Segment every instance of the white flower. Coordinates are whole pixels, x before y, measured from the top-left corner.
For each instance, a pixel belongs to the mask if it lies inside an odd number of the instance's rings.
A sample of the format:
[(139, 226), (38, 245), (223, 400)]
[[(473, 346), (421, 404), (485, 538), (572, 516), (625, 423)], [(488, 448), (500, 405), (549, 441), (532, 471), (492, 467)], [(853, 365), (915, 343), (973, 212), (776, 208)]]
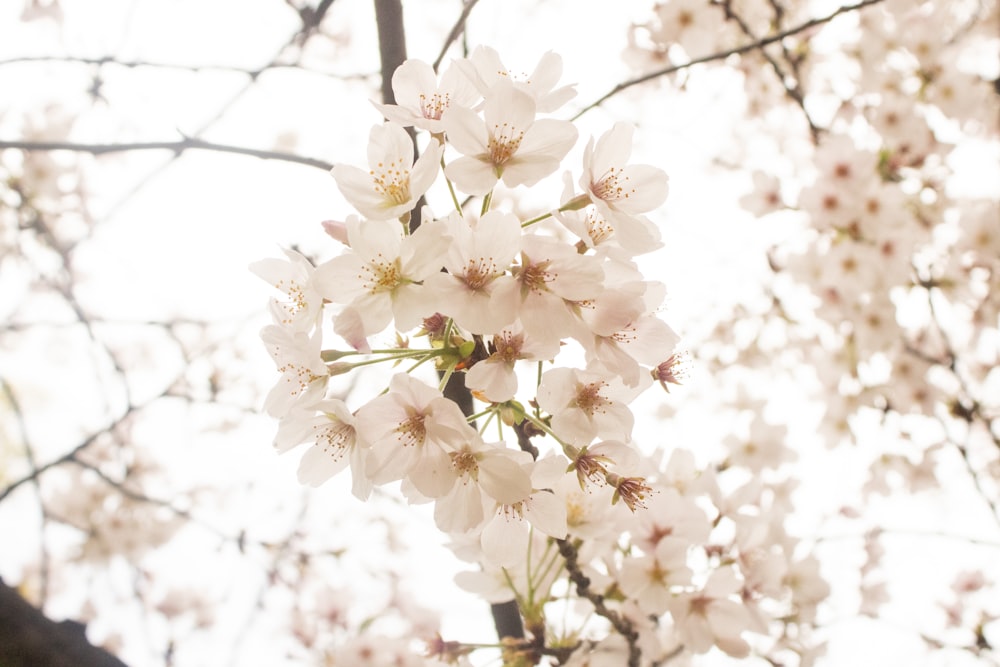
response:
[(372, 446), (365, 467), (375, 484), (381, 484), (407, 477), (420, 465), (421, 470), (410, 478), (417, 490), (427, 498), (437, 498), (448, 492), (456, 477), (450, 473), (451, 462), (447, 452), (461, 449), (464, 444), (478, 437), (475, 429), (469, 426), (457, 404), (443, 396), (439, 391), (404, 373), (398, 373), (392, 378), (388, 392), (374, 399), (359, 409), (356, 414), (356, 427), (359, 438)]
[(437, 134), (444, 131), (441, 121), (442, 114), (453, 105), (471, 107), (478, 101), (480, 94), (454, 65), (445, 70), (440, 79), (440, 84), (431, 66), (423, 61), (410, 59), (404, 62), (396, 69), (392, 77), (392, 86), (397, 104), (374, 104), (386, 118), (403, 126), (415, 126)]
[(714, 645), (733, 657), (746, 657), (749, 653), (749, 644), (739, 636), (752, 625), (752, 618), (747, 608), (730, 597), (738, 594), (742, 587), (733, 569), (729, 567), (712, 571), (702, 591), (695, 593), (683, 593), (669, 601), (669, 607), (685, 647), (694, 653), (705, 653)]
[(566, 538), (567, 530), (566, 501), (552, 489), (565, 474), (566, 462), (562, 457), (550, 456), (536, 461), (527, 461), (523, 468), (530, 472), (530, 483), (520, 497), (510, 493), (505, 500), (498, 500), (493, 515), (483, 529), (481, 539), (484, 560), (489, 564), (502, 567), (513, 567), (527, 562), (531, 526), (544, 534), (557, 539)]
[(451, 107), (442, 118), (449, 143), (463, 155), (446, 166), (445, 174), (461, 191), (475, 195), (488, 193), (500, 179), (508, 186), (533, 185), (556, 170), (563, 158), (576, 141), (578, 134), (572, 123), (553, 119), (535, 119), (536, 105), (531, 96), (514, 88), (510, 82), (500, 81), (485, 97), (482, 119), (470, 109)]
[(535, 339), (527, 335), (518, 324), (505, 328), (493, 337), (489, 345), (490, 356), (474, 364), (467, 372), (465, 381), (466, 387), (492, 402), (503, 402), (513, 398), (517, 389), (517, 379), (515, 371), (516, 360), (540, 361), (553, 359), (559, 351), (558, 341), (552, 344)]
[(375, 220), (389, 220), (398, 218), (410, 212), (418, 200), (430, 187), (436, 176), (443, 148), (437, 141), (432, 141), (414, 165), (413, 158), (413, 143), (404, 128), (396, 123), (389, 122), (371, 128), (368, 150), (368, 159), (370, 170), (366, 171), (353, 166), (342, 164), (335, 165), (331, 172), (345, 198), (365, 217)]
[[(484, 507), (488, 505), (519, 502), (531, 492), (531, 481), (518, 459), (527, 458), (530, 463), (531, 456), (526, 452), (506, 448), (503, 443), (487, 444), (477, 437), (463, 444), (459, 449), (449, 452), (452, 473), (455, 477), (455, 482), (448, 493), (437, 499), (434, 515), (438, 528), (445, 532), (466, 532), (478, 526), (484, 519)], [(415, 486), (420, 485), (412, 476)]]
[[(352, 493), (363, 501), (369, 496), (372, 485), (365, 473), (366, 448), (356, 438), (355, 419), (344, 402), (338, 399), (329, 399), (318, 402), (310, 411), (298, 411), (291, 414), (280, 422), (274, 445), (279, 452), (284, 452), (301, 443), (314, 442), (302, 457), (298, 472), (299, 481), (314, 487), (318, 486), (350, 465), (352, 472)], [(319, 410), (322, 414), (314, 414), (313, 410)]]
[(265, 412), (273, 417), (281, 417), (287, 414), (294, 408), (305, 408), (313, 405), (324, 397), (329, 372), (320, 355), (321, 337), (318, 333), (312, 336), (276, 325), (268, 325), (261, 330), (261, 338), (282, 375), (266, 397), (263, 408)]
[(626, 404), (640, 392), (635, 389), (627, 388), (616, 378), (609, 379), (606, 374), (569, 368), (554, 368), (544, 373), (538, 389), (537, 402), (542, 409), (552, 415), (551, 427), (556, 434), (570, 444), (587, 445), (596, 437), (629, 441), (634, 418)]
[(577, 336), (583, 328), (577, 314), (574, 303), (596, 299), (604, 288), (604, 274), (600, 261), (591, 255), (581, 255), (573, 247), (550, 238), (532, 234), (524, 237), (519, 266), (514, 268), (521, 323), (527, 333), (549, 345), (557, 345), (563, 337)]
[(562, 60), (560, 56), (552, 52), (545, 53), (531, 74), (523, 78), (513, 75), (502, 62), (497, 51), (490, 47), (480, 45), (474, 50), (469, 59), (456, 61), (455, 65), (462, 70), (485, 97), (499, 82), (510, 81), (516, 89), (531, 96), (539, 112), (548, 113), (554, 111), (576, 95), (573, 85), (554, 88), (562, 73)]
[(513, 285), (513, 278), (505, 273), (520, 248), (521, 238), (520, 222), (514, 214), (493, 210), (482, 217), (473, 228), (455, 215), (448, 220), (448, 232), (454, 240), (442, 258), (439, 249), (436, 255), (449, 273), (435, 273), (427, 277), (425, 287), (435, 296), (438, 311), (452, 318), (461, 327), (473, 333), (490, 334), (497, 332), (514, 321), (517, 313), (514, 291), (497, 289), (507, 283)]
[(687, 541), (677, 538), (664, 538), (657, 543), (652, 553), (642, 556), (634, 556), (624, 560), (618, 579), (619, 586), (628, 599), (635, 600), (644, 613), (658, 616), (664, 614), (674, 593), (673, 587), (690, 583), (692, 572), (686, 565)]
[(412, 235), (404, 236), (401, 225), (392, 221), (360, 221), (355, 217), (347, 222), (350, 250), (319, 266), (315, 272), (314, 283), (319, 293), (332, 302), (349, 305), (335, 318), (335, 331), (361, 350), (366, 350), (365, 338), (381, 331), (394, 319), (397, 330), (406, 331), (418, 325), (423, 318), (433, 314), (434, 308), (429, 292), (420, 284), (429, 276), (438, 272), (441, 267), (440, 250), (448, 243), (443, 224), (431, 221), (425, 222)]
[(314, 267), (302, 254), (290, 249), (282, 249), (288, 260), (268, 258), (250, 264), (250, 270), (285, 294), (286, 300), (271, 299), (269, 303), (272, 318), (275, 324), (288, 327), (294, 331), (309, 332), (317, 322), (322, 312), (322, 297), (315, 289), (312, 278)]

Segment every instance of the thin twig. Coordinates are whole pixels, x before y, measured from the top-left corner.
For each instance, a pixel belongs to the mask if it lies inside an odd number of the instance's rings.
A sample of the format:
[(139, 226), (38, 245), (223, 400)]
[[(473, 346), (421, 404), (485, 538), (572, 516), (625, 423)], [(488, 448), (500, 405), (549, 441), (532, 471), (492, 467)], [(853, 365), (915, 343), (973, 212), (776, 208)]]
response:
[(620, 83), (609, 91), (574, 115), (571, 120), (575, 120), (615, 95), (629, 88), (654, 79), (683, 70), (696, 65), (725, 59), (733, 55), (737, 55), (758, 49), (819, 25), (829, 22), (838, 15), (856, 10), (882, 2), (884, 0), (863, 0), (857, 4), (844, 6), (823, 17), (810, 20), (796, 26), (742, 46), (708, 55), (680, 64), (668, 66)]
[(464, 5), (463, 10), (450, 31), (439, 53), (432, 66), (436, 73), (448, 50), (452, 44), (458, 37), (464, 33), (466, 21), (469, 15), (479, 0), (464, 0)]
[(90, 144), (60, 141), (18, 141), (0, 140), (0, 149), (10, 148), (31, 151), (56, 151), (63, 150), (100, 155), (121, 152), (149, 150), (169, 150), (178, 155), (189, 150), (202, 150), (245, 155), (258, 158), (296, 163), (329, 171), (333, 165), (323, 160), (286, 153), (211, 142), (194, 137), (186, 137), (181, 140), (102, 144)]

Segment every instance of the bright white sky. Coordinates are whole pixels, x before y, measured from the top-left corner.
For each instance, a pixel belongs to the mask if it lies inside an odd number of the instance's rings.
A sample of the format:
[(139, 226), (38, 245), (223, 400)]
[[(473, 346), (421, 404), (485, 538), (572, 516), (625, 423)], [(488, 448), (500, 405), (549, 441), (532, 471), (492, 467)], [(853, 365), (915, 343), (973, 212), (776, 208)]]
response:
[[(268, 287), (248, 272), (247, 265), (293, 243), (327, 257), (336, 250), (317, 223), (350, 212), (330, 176), (318, 169), (193, 151), (170, 163), (161, 152), (98, 160), (90, 185), (98, 232), (74, 255), (81, 303), (108, 320), (210, 318), (235, 331), (250, 355), (239, 370), (263, 389), (276, 379), (270, 360), (254, 339), (264, 320)], [(0, 69), (0, 138), (19, 137), (22, 112), (50, 103), (64, 105), (67, 115), (83, 114), (72, 138), (84, 142), (166, 140), (193, 133), (217, 142), (271, 148), (279, 137), (298, 153), (335, 162), (362, 163), (369, 126), (381, 120), (367, 100), (377, 79), (351, 81), (282, 69), (265, 73), (251, 89), (239, 72), (104, 68), (103, 92), (112, 104), (91, 108), (86, 92), (92, 68), (51, 63)], [(661, 165), (671, 176), (671, 198), (657, 217), (668, 246), (643, 264), (669, 286), (667, 319), (693, 347), (707, 334), (713, 311), (756, 294), (758, 279), (767, 273), (763, 250), (795, 228), (791, 219), (762, 226), (737, 209), (737, 200), (750, 185), (746, 177), (712, 164), (712, 158), (730, 149), (742, 99), (734, 74), (718, 72), (694, 79), (684, 95), (654, 86), (623, 95), (580, 120), (581, 137), (600, 133), (622, 118), (638, 124), (636, 161)], [(21, 2), (0, 3), (0, 61), (23, 55), (103, 56), (163, 63), (255, 67), (269, 60), (297, 25), (293, 15), (277, 0), (112, 1), (63, 0), (64, 28), (18, 22)], [(511, 70), (530, 71), (541, 54), (552, 49), (565, 59), (564, 81), (577, 82), (579, 105), (591, 102), (630, 74), (620, 57), (629, 23), (646, 18), (648, 2), (481, 0), (468, 24), (469, 43), (495, 46)], [(245, 417), (226, 434), (205, 433), (180, 410), (166, 405), (160, 412), (177, 430), (143, 433), (176, 476), (191, 485), (242, 481), (252, 486), (239, 492), (242, 513), (216, 519), (277, 536), (304, 493), (295, 480), (296, 452), (278, 459), (269, 447), (274, 425), (266, 418)], [(86, 375), (57, 384), (0, 352), (0, 371), (22, 390), (32, 439), (48, 443), (37, 456), (46, 461), (106, 421), (122, 398), (88, 396)], [(490, 621), (486, 607), (450, 584), (457, 565), (438, 543), (425, 512), (415, 511), (420, 520), (405, 527), (415, 546), (413, 590), (425, 604), (442, 605), (448, 612), (444, 626), (455, 638), (489, 640)], [(316, 46), (306, 63), (342, 75), (375, 74), (378, 65), (371, 0), (337, 0), (331, 14), (338, 41)], [(923, 651), (911, 637), (843, 618), (834, 627), (830, 664), (918, 664)], [(713, 422), (711, 413), (685, 403), (683, 391), (668, 399), (653, 391), (642, 404), (644, 436), (660, 439), (668, 433), (690, 448), (710, 447), (727, 425)], [(458, 11), (457, 1), (423, 0), (406, 4), (409, 54), (432, 62)], [(233, 559), (200, 559), (198, 550), (212, 544), (202, 536), (168, 554), (184, 569), (200, 568), (207, 587), (229, 578), (240, 584), (226, 589), (236, 610), (257, 592), (254, 568), (232, 575)], [(861, 481), (856, 458), (823, 455), (805, 463), (806, 484), (822, 511), (835, 507), (845, 480)], [(268, 646), (258, 637), (246, 636), (242, 654), (229, 655), (244, 618), (223, 615), (216, 645), (198, 647), (207, 664), (241, 664)], [(314, 492), (313, 503), (345, 519), (343, 529), (365, 537), (366, 511), (337, 483)], [(953, 523), (967, 497), (947, 506), (934, 499), (890, 515), (909, 518), (912, 529), (951, 523), (957, 534), (974, 528)], [(17, 579), (26, 554), (0, 548), (0, 577)], [(158, 391), (163, 375), (152, 364), (133, 389), (138, 397)], [(19, 350), (20, 359), (52, 358), (50, 338)], [(939, 557), (985, 564), (997, 552), (955, 554), (944, 544)], [(91, 367), (68, 352), (61, 362), (85, 375)], [(680, 409), (669, 428), (657, 417), (667, 404)], [(792, 425), (792, 434), (808, 436), (809, 421)], [(878, 636), (858, 657), (855, 642)], [(0, 281), (0, 296), (17, 292), (10, 282)], [(701, 374), (694, 383), (710, 390), (712, 379)], [(783, 386), (792, 413), (794, 387)], [(915, 573), (933, 565), (918, 558)], [(908, 549), (923, 551), (926, 543), (918, 540)], [(561, 185), (553, 178), (553, 204)], [(849, 595), (841, 611), (851, 615)]]

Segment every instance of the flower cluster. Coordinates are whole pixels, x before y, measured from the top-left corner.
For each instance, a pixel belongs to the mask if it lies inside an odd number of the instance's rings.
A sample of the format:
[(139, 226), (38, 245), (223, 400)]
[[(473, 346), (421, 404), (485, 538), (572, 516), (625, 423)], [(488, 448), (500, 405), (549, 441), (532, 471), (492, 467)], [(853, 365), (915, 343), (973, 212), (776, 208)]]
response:
[[(719, 371), (745, 370), (760, 367), (756, 385), (774, 382), (783, 361), (773, 351), (779, 348), (812, 366), (818, 380), (814, 397), (826, 413), (818, 431), (830, 448), (853, 442), (866, 445), (858, 463), (870, 469), (857, 498), (899, 490), (939, 492), (971, 483), (995, 530), (999, 461), (1000, 392), (996, 392), (1000, 371), (1000, 213), (995, 168), (969, 157), (977, 152), (996, 154), (997, 3), (886, 2), (861, 10), (849, 20), (817, 21), (808, 3), (671, 1), (658, 4), (648, 23), (634, 29), (628, 57), (645, 67), (680, 62), (739, 47), (773, 33), (796, 33), (777, 48), (743, 51), (724, 63), (742, 73), (746, 111), (755, 131), (730, 143), (753, 142), (767, 158), (739, 155), (744, 167), (754, 170), (751, 191), (740, 201), (746, 210), (768, 222), (794, 229), (767, 256), (774, 275), (762, 305), (719, 325), (714, 342), (730, 337), (717, 359)], [(728, 462), (760, 471), (794, 455), (755, 418), (748, 439), (731, 438)], [(877, 553), (872, 549), (861, 582), (861, 613), (876, 617), (887, 596)], [(921, 643), (960, 646), (978, 655), (981, 647), (973, 640), (941, 641), (922, 631)], [(863, 504), (842, 511), (879, 526), (886, 517), (871, 518)], [(953, 478), (946, 464), (950, 457), (963, 460), (968, 476)], [(755, 332), (740, 342), (728, 333), (743, 327)], [(799, 32), (794, 27), (809, 24), (817, 28)]]
[[(759, 519), (743, 512), (744, 503), (727, 500), (708, 471), (704, 478), (681, 449), (664, 465), (643, 456), (632, 441), (635, 418), (628, 404), (652, 384), (679, 384), (685, 375), (677, 334), (659, 315), (666, 289), (640, 272), (634, 257), (661, 247), (660, 231), (646, 216), (667, 198), (668, 177), (661, 169), (631, 161), (633, 127), (623, 122), (585, 144), (578, 165), (565, 173), (561, 203), (528, 219), (497, 204), (499, 188), (531, 187), (556, 174), (579, 138), (573, 123), (549, 117), (575, 94), (571, 86), (558, 87), (562, 60), (550, 52), (527, 79), (510, 74), (492, 49), (481, 47), (439, 75), (421, 61), (404, 62), (391, 80), (398, 104), (376, 104), (387, 120), (370, 130), (367, 168), (337, 164), (331, 173), (356, 214), (324, 226), (344, 247), (339, 255), (316, 266), (295, 251), (251, 267), (282, 294), (271, 301), (272, 322), (261, 334), (282, 376), (267, 397), (264, 409), (280, 421), (275, 446), (282, 451), (307, 443), (298, 473), (302, 482), (317, 486), (349, 466), (356, 497), (366, 500), (374, 486), (397, 482), (410, 502), (433, 502), (436, 526), (452, 537), (458, 555), (481, 566), (460, 582), (492, 602), (516, 599), (530, 632), (541, 637), (558, 580), (574, 579), (583, 606), (616, 590), (628, 600), (606, 601), (591, 610), (635, 628), (617, 649), (585, 631), (587, 614), (555, 632), (554, 643), (572, 647), (582, 660), (595, 651), (613, 650), (623, 662), (640, 637), (651, 660), (683, 646), (698, 654), (716, 646), (735, 656), (750, 652), (742, 632), (761, 628), (759, 600), (780, 597), (787, 613), (805, 615), (820, 597), (802, 602), (784, 582), (796, 566), (790, 550), (763, 553), (750, 535)], [(381, 393), (355, 405), (331, 388), (331, 379), (380, 361), (394, 368)], [(482, 408), (466, 415), (445, 390), (460, 378)], [(442, 179), (453, 209), (442, 216), (423, 203)], [(651, 617), (671, 620), (666, 637), (648, 623)], [(507, 647), (526, 660), (539, 644)], [(417, 159), (407, 126), (419, 131)], [(727, 536), (710, 538), (720, 524)]]

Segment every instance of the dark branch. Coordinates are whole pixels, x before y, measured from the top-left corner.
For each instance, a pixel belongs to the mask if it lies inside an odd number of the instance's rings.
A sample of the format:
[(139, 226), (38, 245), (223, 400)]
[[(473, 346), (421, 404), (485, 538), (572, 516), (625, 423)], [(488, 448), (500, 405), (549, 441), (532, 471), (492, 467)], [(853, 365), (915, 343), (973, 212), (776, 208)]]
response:
[(20, 596), (17, 591), (0, 581), (0, 664), (4, 667), (36, 667), (42, 665), (49, 667), (126, 667), (125, 663), (104, 649), (94, 646), (87, 640), (84, 625), (73, 621), (54, 622)]

